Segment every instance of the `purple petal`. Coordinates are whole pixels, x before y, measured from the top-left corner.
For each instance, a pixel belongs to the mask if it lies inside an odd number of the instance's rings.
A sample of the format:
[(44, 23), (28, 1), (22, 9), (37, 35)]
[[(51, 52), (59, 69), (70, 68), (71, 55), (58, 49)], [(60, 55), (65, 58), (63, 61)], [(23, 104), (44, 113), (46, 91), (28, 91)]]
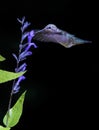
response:
[(26, 60), (26, 57), (22, 57), (24, 58), (19, 59), (19, 61), (23, 61)]
[(31, 41), (34, 36), (34, 31), (33, 30), (29, 32), (28, 38), (28, 42), (31, 43)]
[(22, 18), (22, 24), (23, 24), (25, 20), (25, 16), (23, 17)]
[(17, 81), (13, 87), (13, 93), (17, 93), (19, 91), (20, 87), (19, 85), (22, 80), (25, 80), (25, 76), (20, 76)]
[(18, 22), (22, 24), (22, 21), (18, 18), (17, 17)]
[(25, 80), (25, 76), (20, 76), (17, 81), (14, 87), (19, 86), (20, 82), (23, 80)]
[(24, 32), (25, 30), (30, 24), (29, 22), (25, 22), (21, 28), (21, 31)]
[(23, 42), (26, 37), (28, 37), (29, 33), (30, 32), (26, 32), (22, 35), (21, 44)]
[(25, 76), (20, 76), (18, 79), (17, 84), (18, 84), (23, 80), (25, 80)]
[(26, 70), (26, 68), (27, 64), (25, 63), (24, 62), (21, 66), (15, 69), (15, 72), (21, 72)]
[(27, 57), (28, 56), (32, 55), (32, 52), (30, 51), (25, 51), (21, 53), (19, 57), (20, 61), (21, 61)]
[(26, 57), (32, 55), (32, 52), (31, 51), (27, 51), (24, 55)]
[(22, 19), (21, 21), (18, 17), (17, 19), (19, 23), (23, 24), (25, 20), (25, 15)]
[(23, 56), (25, 55), (25, 52), (22, 52), (19, 56), (20, 62), (22, 58), (23, 59), (27, 57)]
[(33, 43), (29, 43), (25, 50), (26, 51), (28, 51), (29, 50), (31, 46), (35, 46), (35, 44)]
[(20, 86), (16, 86), (18, 87), (14, 87), (13, 90), (13, 94), (15, 94), (19, 92)]
[(34, 30), (30, 31), (30, 36), (33, 37), (34, 37)]
[(37, 49), (37, 45), (34, 43), (32, 43), (35, 49), (36, 47)]
[(12, 54), (16, 61), (18, 62), (18, 56), (17, 58), (16, 54), (12, 53), (14, 54)]

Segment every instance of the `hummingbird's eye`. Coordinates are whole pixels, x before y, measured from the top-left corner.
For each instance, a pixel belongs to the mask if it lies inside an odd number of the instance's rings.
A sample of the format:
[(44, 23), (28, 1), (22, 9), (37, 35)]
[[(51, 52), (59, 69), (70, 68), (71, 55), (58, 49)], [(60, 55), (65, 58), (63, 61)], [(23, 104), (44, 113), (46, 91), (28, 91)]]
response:
[(50, 25), (47, 29), (51, 29)]

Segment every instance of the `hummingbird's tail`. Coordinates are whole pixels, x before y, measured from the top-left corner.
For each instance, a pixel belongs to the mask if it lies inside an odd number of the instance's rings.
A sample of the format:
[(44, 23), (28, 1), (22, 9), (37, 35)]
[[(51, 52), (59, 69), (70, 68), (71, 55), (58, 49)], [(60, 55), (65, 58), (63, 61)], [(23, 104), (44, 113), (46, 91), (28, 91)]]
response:
[(81, 44), (88, 43), (92, 43), (92, 41), (84, 40), (79, 38), (75, 38), (74, 43), (77, 44)]
[(78, 38), (74, 37), (73, 41), (68, 43), (69, 42), (59, 42), (61, 45), (67, 48), (71, 48), (73, 46), (82, 44), (87, 43), (92, 43), (92, 41), (85, 40)]

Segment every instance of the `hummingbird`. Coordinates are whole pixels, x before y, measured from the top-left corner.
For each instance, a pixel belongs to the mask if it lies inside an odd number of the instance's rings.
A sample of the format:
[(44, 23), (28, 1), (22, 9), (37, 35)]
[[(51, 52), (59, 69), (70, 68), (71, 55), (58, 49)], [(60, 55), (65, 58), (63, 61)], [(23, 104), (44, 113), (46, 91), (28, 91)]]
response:
[(38, 30), (34, 30), (34, 35), (33, 39), (38, 41), (45, 42), (51, 42), (60, 44), (66, 48), (69, 48), (73, 46), (82, 44), (87, 43), (91, 43), (91, 41), (84, 40), (77, 37), (74, 36), (76, 35), (73, 35), (63, 30), (59, 29), (56, 25), (52, 24), (48, 24), (48, 25), (43, 28), (44, 29)]

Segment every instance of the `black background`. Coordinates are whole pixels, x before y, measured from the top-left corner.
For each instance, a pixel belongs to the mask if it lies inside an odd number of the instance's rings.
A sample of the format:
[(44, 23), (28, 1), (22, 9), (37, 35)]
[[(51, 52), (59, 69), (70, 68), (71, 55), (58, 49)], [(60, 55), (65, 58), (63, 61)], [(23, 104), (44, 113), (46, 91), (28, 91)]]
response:
[[(77, 46), (67, 49), (62, 46), (58, 44), (52, 43), (46, 43), (36, 42), (38, 49), (30, 49), (33, 51), (33, 55), (27, 59), (28, 71), (26, 75), (27, 79), (22, 83), (20, 92), (14, 96), (12, 105), (26, 88), (27, 92), (26, 99), (24, 105), (23, 115), (22, 116), (19, 123), (12, 129), (31, 129), (29, 128), (36, 129), (41, 128), (45, 129), (52, 128), (60, 128), (64, 127), (83, 128), (87, 125), (87, 128), (93, 125), (93, 119), (96, 114), (97, 104), (98, 73), (99, 73), (98, 53), (97, 32), (97, 9), (93, 1), (76, 1), (71, 0), (53, 1), (46, 1), (46, 2), (35, 0), (37, 1), (32, 1), (28, 0), (23, 2), (15, 2), (15, 1), (8, 3), (7, 2), (0, 4), (0, 54), (4, 56), (7, 60), (0, 64), (1, 69), (2, 68), (10, 71), (14, 71), (15, 63), (11, 53), (18, 53), (18, 46), (20, 39), (20, 26), (18, 22), (17, 23), (17, 18), (22, 18), (24, 15), (28, 21), (31, 22), (31, 28), (37, 29), (41, 29), (48, 24), (52, 23), (56, 25), (60, 28), (83, 39), (91, 40), (93, 44), (85, 44)], [(2, 125), (2, 119), (7, 109), (11, 86), (11, 82), (0, 85), (0, 122)]]

